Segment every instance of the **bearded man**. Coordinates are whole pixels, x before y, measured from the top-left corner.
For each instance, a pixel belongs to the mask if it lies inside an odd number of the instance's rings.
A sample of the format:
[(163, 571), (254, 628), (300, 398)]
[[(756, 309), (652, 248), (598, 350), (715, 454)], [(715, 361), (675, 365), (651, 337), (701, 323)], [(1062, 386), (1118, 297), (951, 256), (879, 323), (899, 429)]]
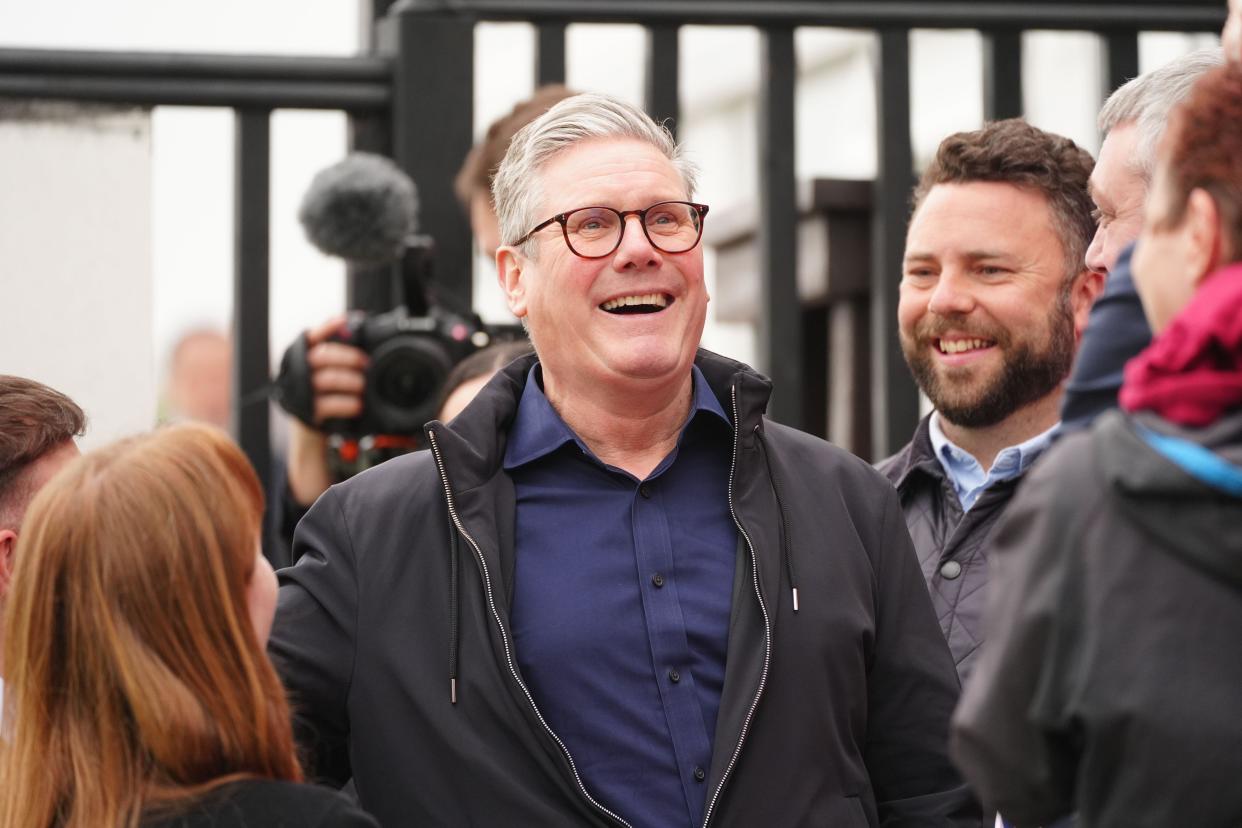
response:
[(1103, 284), (1103, 275), (1084, 265), (1084, 255), (1095, 229), (1087, 184), (1093, 165), (1090, 155), (1066, 138), (1041, 131), (1017, 118), (946, 137), (914, 192), (915, 210), (908, 230), (898, 311), (902, 348), (914, 378), (936, 409), (919, 423), (911, 442), (879, 468), (897, 488), (939, 621), (964, 682), (984, 637), (981, 622), (987, 573), (986, 540), (1023, 475), (1048, 444), (1058, 423), (1061, 393), (1092, 303)]

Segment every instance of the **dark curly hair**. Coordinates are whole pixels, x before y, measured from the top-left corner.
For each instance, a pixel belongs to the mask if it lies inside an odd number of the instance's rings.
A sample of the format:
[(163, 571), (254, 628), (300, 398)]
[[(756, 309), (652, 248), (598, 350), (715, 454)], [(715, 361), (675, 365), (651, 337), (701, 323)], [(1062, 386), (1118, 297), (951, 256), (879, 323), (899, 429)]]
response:
[(1094, 165), (1091, 155), (1068, 138), (1043, 131), (1018, 118), (990, 122), (979, 130), (952, 134), (942, 141), (932, 162), (922, 175), (912, 197), (912, 208), (916, 211), (932, 188), (939, 184), (982, 182), (1001, 182), (1041, 193), (1047, 200), (1066, 258), (1066, 280), (1071, 279), (1084, 269), (1085, 254), (1096, 229), (1087, 183)]
[(1158, 175), (1163, 175), (1168, 202), (1159, 224), (1165, 227), (1176, 226), (1182, 221), (1191, 192), (1195, 189), (1206, 190), (1215, 201), (1229, 246), (1227, 253), (1230, 262), (1242, 259), (1242, 128), (1242, 67), (1231, 64), (1208, 72), (1196, 83), (1187, 100), (1175, 110), (1165, 140), (1158, 157)]

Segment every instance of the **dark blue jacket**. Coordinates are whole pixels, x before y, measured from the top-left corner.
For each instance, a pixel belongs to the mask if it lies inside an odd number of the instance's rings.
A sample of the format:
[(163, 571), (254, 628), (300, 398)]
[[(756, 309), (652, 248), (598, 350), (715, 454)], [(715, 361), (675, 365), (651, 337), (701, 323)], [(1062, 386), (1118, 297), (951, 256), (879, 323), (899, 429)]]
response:
[(1134, 244), (1123, 251), (1109, 275), (1103, 292), (1093, 305), (1062, 404), (1062, 431), (1070, 431), (1089, 426), (1096, 416), (1118, 405), (1117, 396), (1122, 383), (1125, 364), (1147, 346), (1151, 338), (1151, 332), (1131, 276), (1131, 260)]

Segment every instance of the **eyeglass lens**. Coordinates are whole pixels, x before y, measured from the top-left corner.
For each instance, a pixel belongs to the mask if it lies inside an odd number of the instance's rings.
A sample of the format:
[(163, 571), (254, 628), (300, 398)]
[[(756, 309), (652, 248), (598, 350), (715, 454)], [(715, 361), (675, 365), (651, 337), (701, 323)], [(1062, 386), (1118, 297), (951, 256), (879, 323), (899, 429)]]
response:
[[(645, 213), (643, 224), (647, 237), (656, 248), (667, 253), (680, 253), (692, 249), (698, 242), (701, 230), (701, 217), (696, 207), (684, 202), (663, 202), (648, 208)], [(599, 207), (589, 207), (575, 210), (566, 215), (564, 229), (571, 248), (580, 255), (589, 257), (607, 255), (617, 248), (624, 231), (624, 224), (619, 214), (611, 209)]]

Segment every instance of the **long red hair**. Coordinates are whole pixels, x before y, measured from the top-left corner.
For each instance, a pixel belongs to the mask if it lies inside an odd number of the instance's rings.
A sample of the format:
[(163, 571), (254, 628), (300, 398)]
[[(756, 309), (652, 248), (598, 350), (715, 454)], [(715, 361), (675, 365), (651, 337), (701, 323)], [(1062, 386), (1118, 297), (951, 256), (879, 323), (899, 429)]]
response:
[(255, 633), (247, 610), (246, 588), (255, 566), (263, 505), (262, 488), (243, 454), (223, 433), (201, 425), (180, 425), (121, 441), (76, 460), (39, 492), (27, 513), (5, 615), (5, 707), (0, 752), (0, 828), (135, 826), (150, 809), (179, 803), (241, 776), (301, 780), (283, 689)]

